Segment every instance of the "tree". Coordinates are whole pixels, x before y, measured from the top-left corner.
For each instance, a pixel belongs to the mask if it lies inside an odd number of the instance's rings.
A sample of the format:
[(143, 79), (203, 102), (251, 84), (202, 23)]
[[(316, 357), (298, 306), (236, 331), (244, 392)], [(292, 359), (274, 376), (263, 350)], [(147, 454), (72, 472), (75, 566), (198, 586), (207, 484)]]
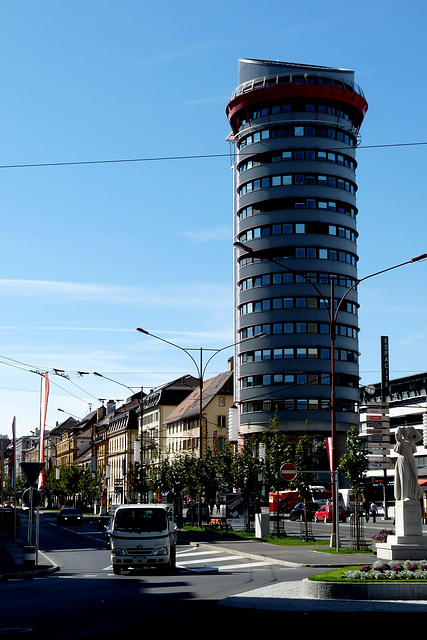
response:
[(149, 475), (149, 471), (147, 465), (137, 462), (130, 465), (129, 478), (129, 486), (132, 493), (136, 493), (144, 496), (147, 494), (150, 487)]
[(56, 480), (56, 468), (52, 468), (47, 472), (45, 488), (44, 488), (48, 501), (48, 508), (52, 508), (52, 500), (54, 497), (57, 498), (63, 494), (63, 489), (60, 480)]
[(316, 470), (319, 466), (318, 461), (324, 447), (323, 442), (319, 442), (311, 441), (307, 435), (299, 436), (294, 452), (293, 462), (299, 472), (296, 476), (289, 484), (290, 488), (297, 489), (304, 500), (311, 497), (310, 489), (310, 485), (314, 484), (316, 479)]
[(366, 483), (366, 474), (369, 466), (368, 457), (368, 453), (364, 446), (364, 442), (359, 435), (359, 429), (355, 426), (351, 426), (347, 432), (346, 441), (346, 445), (347, 453), (341, 457), (337, 468), (343, 475), (349, 479), (351, 488), (355, 497), (355, 510), (354, 514), (356, 535), (355, 546), (358, 550), (362, 543), (360, 535), (358, 523), (359, 519), (359, 509), (358, 507), (359, 497), (362, 493)]
[(262, 439), (266, 446), (266, 455), (264, 475), (265, 481), (266, 492), (283, 490), (287, 488), (287, 482), (280, 476), (280, 468), (283, 463), (292, 461), (293, 457), (293, 449), (292, 445), (286, 443), (286, 434), (278, 428), (277, 411), (275, 416), (270, 423), (270, 429), (264, 432)]
[(262, 482), (259, 478), (264, 474), (265, 468), (264, 462), (259, 458), (258, 443), (255, 441), (246, 441), (243, 447), (236, 455), (232, 465), (232, 471), (234, 478), (234, 484), (237, 489), (241, 491), (243, 499), (247, 500), (248, 510), (248, 529), (249, 527), (249, 517), (251, 500), (256, 501), (262, 499)]
[[(296, 476), (289, 484), (290, 488), (298, 490), (305, 504), (304, 513), (307, 516), (306, 501), (311, 498), (310, 486), (315, 482), (316, 476), (315, 472), (319, 465), (319, 457), (323, 451), (323, 442), (310, 441), (308, 435), (304, 435), (299, 437), (294, 453), (294, 463), (298, 471)], [(309, 537), (308, 532), (307, 517), (304, 518), (305, 528), (304, 535), (306, 542)]]
[(356, 497), (362, 493), (366, 482), (366, 474), (369, 466), (368, 457), (368, 453), (364, 446), (364, 443), (356, 426), (351, 426), (347, 432), (346, 441), (346, 445), (347, 453), (341, 457), (338, 465), (338, 469), (343, 475), (349, 479), (351, 488)]
[(83, 468), (80, 473), (79, 486), (79, 492), (88, 503), (93, 504), (95, 496), (99, 496), (102, 490), (103, 476), (102, 471), (93, 471), (88, 468)]
[(233, 465), (236, 455), (235, 451), (230, 443), (226, 441), (221, 449), (218, 453), (216, 470), (218, 486), (218, 491), (222, 493), (232, 493), (235, 487), (235, 479), (233, 473)]
[(209, 447), (205, 449), (202, 457), (198, 459), (197, 469), (200, 489), (208, 505), (212, 505), (216, 502), (216, 498), (218, 491), (218, 476), (217, 472), (218, 468), (218, 461), (213, 451)]

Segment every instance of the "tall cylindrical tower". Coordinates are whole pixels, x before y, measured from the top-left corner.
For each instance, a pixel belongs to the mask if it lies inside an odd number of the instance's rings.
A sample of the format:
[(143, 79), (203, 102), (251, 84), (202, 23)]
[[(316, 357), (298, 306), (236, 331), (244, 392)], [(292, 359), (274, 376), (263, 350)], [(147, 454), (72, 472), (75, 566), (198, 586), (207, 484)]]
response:
[[(276, 414), (281, 428), (291, 435), (306, 433), (323, 436), (331, 432), (331, 342), (328, 310), (334, 290), (334, 307), (357, 278), (356, 148), (359, 130), (367, 109), (367, 103), (360, 88), (354, 84), (354, 71), (325, 67), (258, 60), (240, 59), (239, 64), (239, 85), (230, 98), (226, 111), (232, 130), (231, 138), (235, 146), (235, 240), (245, 245), (236, 250), (236, 288), (237, 392), (242, 436), (262, 431)], [(357, 290), (353, 289), (346, 297), (338, 315), (334, 350), (337, 432), (345, 432), (350, 425), (358, 422), (356, 403), (359, 395)]]

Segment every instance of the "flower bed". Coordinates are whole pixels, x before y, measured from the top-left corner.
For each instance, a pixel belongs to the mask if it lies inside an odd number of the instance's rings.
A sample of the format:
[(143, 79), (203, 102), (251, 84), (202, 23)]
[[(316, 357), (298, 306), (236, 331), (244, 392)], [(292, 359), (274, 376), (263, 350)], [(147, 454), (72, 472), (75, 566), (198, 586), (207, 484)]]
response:
[(393, 534), (394, 532), (392, 530), (388, 530), (382, 529), (382, 530), (377, 533), (378, 534), (373, 534), (371, 538), (371, 544), (372, 550), (375, 554), (376, 552), (378, 543), (385, 543), (387, 540), (388, 536)]
[(390, 530), (387, 530), (383, 529), (377, 533), (372, 535), (372, 542), (371, 547), (372, 545), (372, 550), (375, 554), (376, 550), (376, 545), (379, 543), (385, 543), (387, 540), (388, 536), (393, 534), (394, 532)]
[(373, 534), (372, 537), (373, 542), (374, 540), (378, 543), (386, 542), (389, 535), (393, 535), (395, 533), (391, 530), (387, 530), (383, 529), (376, 534)]
[(345, 572), (345, 578), (348, 580), (379, 580), (384, 581), (407, 580), (427, 580), (427, 560), (416, 561), (409, 560), (402, 562), (391, 561), (389, 562), (378, 561), (370, 565), (364, 565), (360, 569)]

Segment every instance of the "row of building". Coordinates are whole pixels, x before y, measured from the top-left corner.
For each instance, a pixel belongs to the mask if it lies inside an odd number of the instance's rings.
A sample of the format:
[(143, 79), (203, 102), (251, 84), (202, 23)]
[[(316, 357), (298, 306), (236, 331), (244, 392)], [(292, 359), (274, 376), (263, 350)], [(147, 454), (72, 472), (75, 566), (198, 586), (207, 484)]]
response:
[[(199, 380), (189, 375), (169, 382), (145, 394), (141, 391), (131, 396), (118, 407), (113, 400), (92, 411), (81, 420), (69, 417), (44, 434), (44, 456), (47, 472), (75, 465), (99, 472), (104, 480), (102, 502), (107, 505), (129, 501), (136, 498), (130, 485), (131, 467), (137, 463), (148, 464), (159, 461), (163, 456), (172, 457), (186, 452), (198, 455), (208, 446), (221, 448), (226, 440), (234, 440), (238, 437), (230, 431), (233, 421), (233, 374), (230, 361), (230, 370), (204, 381), (202, 391)], [(19, 437), (15, 444), (15, 469), (16, 477), (22, 474), (20, 462), (40, 462), (40, 438), (38, 432), (27, 436)], [(5, 474), (9, 473), (6, 456)]]

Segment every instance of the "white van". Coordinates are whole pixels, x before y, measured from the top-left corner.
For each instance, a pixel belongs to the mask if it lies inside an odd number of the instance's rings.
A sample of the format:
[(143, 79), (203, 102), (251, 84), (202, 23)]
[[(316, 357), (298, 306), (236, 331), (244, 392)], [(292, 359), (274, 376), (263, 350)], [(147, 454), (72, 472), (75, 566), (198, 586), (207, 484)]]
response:
[(160, 569), (174, 571), (176, 564), (176, 549), (177, 529), (174, 521), (172, 504), (130, 504), (119, 506), (115, 511), (109, 535), (111, 543), (111, 560), (114, 574), (119, 575), (123, 569), (153, 567)]

